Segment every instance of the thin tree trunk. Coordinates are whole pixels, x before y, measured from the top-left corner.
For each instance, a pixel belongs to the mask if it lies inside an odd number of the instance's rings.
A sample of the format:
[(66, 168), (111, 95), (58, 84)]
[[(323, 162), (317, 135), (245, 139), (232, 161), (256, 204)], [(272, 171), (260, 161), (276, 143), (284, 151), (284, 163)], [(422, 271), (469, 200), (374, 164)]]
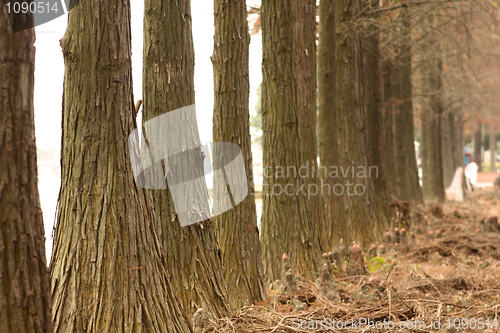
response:
[[(338, 149), (338, 144), (336, 136), (332, 135), (332, 128), (335, 128), (335, 121), (336, 121), (334, 104), (335, 96), (333, 92), (335, 88), (335, 59), (336, 49), (335, 45), (336, 41), (335, 30), (335, 0), (321, 0), (319, 6), (319, 32), (318, 55), (318, 114), (319, 126), (318, 131), (320, 164), (319, 173), (324, 204), (325, 212), (325, 224), (324, 228), (329, 232), (328, 238), (332, 239), (332, 236), (338, 237), (339, 233), (338, 226), (338, 221), (334, 221), (335, 212), (338, 208), (338, 202), (330, 190), (335, 184), (334, 178), (329, 177), (329, 172), (326, 168), (337, 163)], [(325, 187), (328, 191), (322, 191)]]
[(414, 134), (413, 108), (412, 103), (412, 61), (411, 38), (410, 8), (403, 8), (402, 35), (400, 42), (400, 54), (397, 60), (397, 75), (399, 76), (398, 97), (402, 104), (394, 115), (395, 135), (394, 139), (396, 172), (397, 186), (399, 195), (399, 199), (416, 203), (422, 203), (422, 194), (419, 182), (418, 172), (415, 153)]
[(495, 148), (496, 144), (495, 135), (495, 129), (493, 125), (494, 124), (490, 124), (489, 129), (489, 137), (490, 157), (490, 162), (489, 160), (490, 168), (490, 173), (492, 173), (496, 172), (495, 159)]
[(383, 72), (382, 76), (383, 82), (383, 96), (384, 100), (383, 117), (384, 150), (383, 159), (385, 169), (387, 173), (386, 181), (387, 181), (388, 196), (391, 200), (397, 196), (397, 182), (395, 178), (396, 172), (394, 142), (394, 115), (399, 106), (398, 107), (399, 102), (395, 97), (395, 81), (396, 83), (395, 71), (393, 65), (393, 61), (386, 59), (383, 64)]
[(50, 282), (46, 261), (44, 230), (38, 187), (33, 100), (35, 47), (35, 32), (33, 28), (13, 33), (26, 25), (33, 25), (33, 16), (29, 14), (16, 14), (13, 18), (13, 28), (3, 7), (0, 11), (0, 93), (0, 332), (11, 333), (52, 333)]
[[(433, 188), (438, 202), (444, 202), (445, 198), (445, 193), (443, 175), (442, 137), (442, 127), (443, 107), (442, 96), (443, 92), (442, 75), (443, 67), (441, 59), (437, 59), (433, 65), (431, 75), (431, 89), (434, 93), (431, 97), (431, 103), (435, 119), (434, 138), (434, 150), (436, 157), (436, 167), (434, 171), (437, 174)], [(439, 52), (436, 56), (440, 56)]]
[(476, 124), (476, 126), (474, 130), (473, 143), (474, 148), (473, 161), (477, 164), (478, 168), (478, 172), (482, 172), (482, 141), (482, 136), (481, 129), (482, 125), (480, 120), (478, 120)]
[[(368, 36), (363, 39), (364, 53), (363, 65), (365, 94), (367, 139), (366, 142), (368, 162), (368, 166), (377, 166), (379, 171), (378, 176), (372, 178), (374, 193), (377, 200), (376, 206), (381, 210), (381, 214), (389, 217), (388, 204), (388, 192), (386, 172), (384, 162), (384, 138), (383, 133), (384, 129), (383, 114), (383, 105), (381, 59), (379, 44), (379, 35), (372, 32), (377, 29), (375, 24), (368, 27)], [(370, 6), (370, 1), (363, 1), (364, 6)], [(375, 10), (378, 8), (378, 4), (374, 4), (371, 9)]]
[(138, 187), (134, 180), (127, 139), (135, 127), (131, 64), (130, 11), (129, 1), (110, 0), (106, 2), (82, 1), (70, 11), (67, 30), (61, 42), (65, 63), (65, 73), (62, 118), (61, 175), (62, 184), (58, 202), (59, 207), (51, 265), (53, 300), (53, 320), (56, 332), (191, 332), (190, 324), (171, 290), (164, 254), (158, 236), (152, 204), (146, 191)]
[[(423, 144), (422, 155), (424, 200), (432, 202), (443, 202), (445, 198), (443, 175), (443, 167), (441, 127), (443, 110), (442, 99), (443, 90), (442, 79), (442, 63), (439, 51), (435, 51), (426, 53), (426, 69), (424, 81), (430, 96), (428, 99), (428, 105), (425, 105), (422, 114), (422, 120), (423, 124), (422, 129)], [(437, 45), (435, 37), (429, 40), (429, 45)], [(434, 25), (434, 19), (431, 13), (429, 20), (430, 25)]]
[(317, 138), (317, 95), (316, 91), (317, 87), (317, 75), (316, 60), (317, 56), (316, 45), (316, 1), (312, 0), (302, 0), (298, 1), (292, 1), (293, 11), (298, 14), (292, 25), (293, 40), (295, 45), (294, 60), (298, 70), (297, 83), (298, 125), (301, 159), (309, 171), (306, 177), (302, 177), (310, 187), (308, 199), (310, 210), (316, 223), (320, 226), (322, 232), (319, 232), (320, 244), (323, 249), (330, 249), (330, 237), (329, 232), (324, 229), (325, 220), (322, 194), (321, 189), (321, 183), (317, 174), (318, 168), (317, 156), (318, 151)]
[[(247, 13), (245, 0), (214, 0), (215, 35), (214, 44), (214, 54), (212, 58), (214, 69), (214, 109), (213, 142), (232, 142), (240, 147), (244, 162), (246, 172), (236, 177), (248, 180), (248, 196), (234, 208), (215, 218), (218, 239), (220, 244), (224, 277), (228, 285), (228, 289), (233, 307), (238, 308), (267, 298), (262, 273), (261, 253), (253, 186), (253, 180), (251, 142), (249, 127), (249, 59), (248, 49), (250, 40), (248, 30)], [(226, 182), (220, 173), (215, 173), (214, 178), (214, 190), (226, 190)], [(219, 196), (214, 192), (214, 208), (219, 205)]]
[[(193, 45), (190, 0), (173, 1), (146, 0), (144, 11), (143, 104), (143, 123), (171, 111), (195, 104), (194, 85), (194, 50)], [(182, 227), (171, 193), (172, 187), (165, 182), (165, 189), (149, 191), (153, 199), (158, 227), (172, 281), (176, 288), (176, 294), (183, 306), (185, 312), (191, 316), (198, 308), (203, 308), (210, 317), (217, 318), (227, 313), (229, 309), (227, 287), (222, 272), (222, 266), (213, 222), (209, 219), (199, 223)], [(179, 123), (175, 130), (179, 132), (180, 140), (186, 139), (195, 147), (201, 146), (196, 120), (186, 118), (184, 123)], [(204, 211), (208, 210), (208, 193), (205, 186), (201, 191), (199, 199), (188, 192), (184, 198), (184, 202), (197, 201)], [(203, 170), (196, 167), (192, 170), (178, 164), (179, 172), (193, 172), (203, 176)], [(165, 148), (173, 144), (164, 142)]]
[[(265, 278), (273, 280), (281, 278), (282, 262), (281, 257), (284, 252), (288, 255), (294, 273), (308, 274), (317, 271), (321, 252), (318, 217), (314, 215), (316, 208), (308, 198), (316, 185), (308, 182), (308, 177), (302, 177), (299, 173), (300, 167), (307, 168), (310, 175), (312, 171), (310, 162), (308, 166), (304, 156), (315, 156), (316, 150), (313, 144), (299, 141), (305, 137), (304, 128), (300, 123), (301, 107), (310, 108), (314, 105), (299, 105), (304, 99), (298, 97), (298, 92), (308, 88), (298, 86), (305, 82), (310, 74), (302, 71), (303, 67), (296, 63), (297, 52), (303, 52), (305, 57), (314, 57), (315, 52), (305, 51), (305, 45), (299, 43), (296, 31), (311, 31), (304, 26), (306, 18), (298, 18), (302, 15), (315, 17), (315, 2), (311, 0), (263, 0), (262, 6), (263, 66), (262, 105), (264, 148), (264, 163), (263, 210), (261, 226), (261, 239)], [(309, 147), (314, 147), (314, 151), (305, 151)], [(316, 130), (313, 125), (310, 130)], [(306, 112), (315, 112), (312, 109)], [(313, 35), (306, 38), (314, 38)]]
[(453, 139), (453, 135), (454, 131), (453, 127), (454, 125), (452, 121), (453, 116), (452, 113), (448, 111), (448, 114), (443, 116), (441, 125), (442, 127), (442, 150), (443, 172), (443, 180), (445, 189), (451, 185), (455, 171), (453, 157), (454, 153), (455, 155), (456, 143)]

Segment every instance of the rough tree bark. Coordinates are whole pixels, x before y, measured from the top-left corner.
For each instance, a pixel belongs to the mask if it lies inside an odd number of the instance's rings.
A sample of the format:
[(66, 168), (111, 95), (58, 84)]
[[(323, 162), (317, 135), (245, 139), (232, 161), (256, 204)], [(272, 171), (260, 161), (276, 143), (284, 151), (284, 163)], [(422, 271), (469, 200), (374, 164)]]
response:
[[(33, 93), (34, 86), (35, 34), (34, 28), (13, 33), (6, 11), (2, 8), (0, 12), (0, 91), (0, 166), (0, 332), (11, 333), (48, 333), (52, 332), (50, 281), (46, 261), (44, 231), (37, 181), (37, 165), (34, 122)], [(17, 14), (13, 16), (14, 31), (19, 27), (33, 22), (33, 16), (29, 14)]]
[[(168, 1), (146, 0), (144, 12), (143, 101), (143, 123), (167, 112), (195, 104), (194, 83), (194, 51), (192, 35), (191, 9), (189, 0)], [(151, 190), (158, 227), (169, 270), (176, 288), (176, 295), (181, 300), (185, 313), (192, 314), (201, 306), (210, 317), (220, 317), (229, 311), (228, 302), (227, 287), (223, 277), (220, 257), (213, 222), (209, 219), (193, 225), (181, 227), (167, 183), (165, 190)], [(196, 122), (188, 124), (179, 124), (183, 136), (189, 130), (192, 138), (201, 146)]]
[(61, 42), (65, 63), (62, 121), (61, 173), (62, 184), (58, 202), (59, 206), (51, 265), (54, 327), (56, 332), (191, 332), (190, 324), (171, 290), (165, 258), (158, 236), (152, 204), (146, 191), (137, 187), (134, 181), (127, 139), (135, 127), (131, 65), (130, 1), (111, 0), (106, 2), (82, 1), (70, 11), (67, 30)]
[(394, 135), (395, 161), (395, 175), (397, 183), (398, 197), (401, 200), (409, 201), (417, 204), (422, 202), (422, 193), (419, 181), (415, 152), (414, 135), (413, 107), (412, 102), (412, 62), (410, 9), (408, 8), (402, 8), (402, 37), (399, 42), (399, 55), (396, 60), (397, 64), (398, 86), (398, 99), (402, 103), (394, 114), (394, 124), (395, 128)]
[[(287, 253), (294, 272), (304, 274), (317, 271), (321, 252), (320, 242), (318, 234), (320, 230), (318, 217), (314, 214), (316, 210), (312, 201), (308, 200), (308, 196), (317, 184), (308, 182), (309, 177), (302, 177), (299, 173), (299, 167), (306, 167), (307, 162), (304, 156), (316, 156), (316, 147), (311, 151), (304, 150), (314, 146), (309, 142), (300, 142), (307, 137), (304, 133), (305, 127), (300, 125), (302, 112), (315, 112), (307, 100), (297, 95), (308, 87), (298, 87), (310, 78), (311, 73), (303, 73), (304, 68), (296, 62), (298, 56), (303, 61), (315, 55), (315, 50), (307, 50), (303, 39), (298, 39), (297, 31), (315, 32), (305, 24), (316, 15), (314, 0), (263, 0), (262, 5), (263, 66), (262, 104), (264, 150), (263, 163), (264, 161), (263, 212), (261, 226), (261, 240), (264, 265), (264, 277), (273, 280), (281, 277), (282, 262), (281, 257), (283, 253)], [(314, 126), (309, 126), (309, 131), (314, 131)], [(313, 34), (304, 39), (315, 38)], [(307, 172), (312, 173), (311, 164)], [(299, 111), (305, 107), (308, 111)], [(279, 168), (283, 168), (282, 174)]]
[[(247, 13), (245, 0), (214, 0), (214, 21), (215, 27), (214, 52), (212, 59), (214, 70), (214, 107), (213, 142), (232, 142), (240, 147), (244, 160), (246, 173), (238, 176), (248, 180), (248, 195), (242, 202), (232, 209), (214, 219), (221, 251), (223, 272), (233, 307), (238, 308), (265, 299), (266, 294), (262, 272), (261, 252), (255, 202), (254, 198), (251, 141), (249, 126), (249, 56), (248, 50), (250, 39), (248, 31)], [(214, 190), (227, 189), (224, 179), (218, 178), (218, 172), (214, 177)], [(214, 191), (214, 206), (218, 205), (218, 194)]]

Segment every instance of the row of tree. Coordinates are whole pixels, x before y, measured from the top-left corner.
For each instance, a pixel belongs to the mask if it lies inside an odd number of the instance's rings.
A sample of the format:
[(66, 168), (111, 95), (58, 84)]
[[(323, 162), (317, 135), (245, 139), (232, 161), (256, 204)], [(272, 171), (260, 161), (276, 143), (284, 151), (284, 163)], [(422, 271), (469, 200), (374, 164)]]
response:
[[(62, 116), (61, 183), (52, 259), (47, 273), (44, 250), (43, 227), (38, 194), (33, 116), (34, 33), (32, 29), (13, 34), (6, 13), (0, 12), (0, 77), (4, 93), (0, 95), (1, 118), (0, 135), (0, 332), (49, 332), (53, 329), (58, 332), (192, 332), (191, 316), (199, 307), (207, 317), (218, 318), (239, 307), (266, 298), (265, 284), (282, 276), (282, 253), (287, 253), (294, 271), (311, 278), (317, 273), (322, 252), (329, 251), (343, 238), (347, 243), (355, 239), (365, 246), (376, 240), (390, 223), (389, 203), (397, 199), (420, 205), (424, 200), (444, 200), (445, 174), (462, 164), (464, 111), (478, 92), (466, 87), (478, 69), (467, 62), (459, 41), (486, 27), (477, 21), (497, 14), (475, 3), (445, 1), (437, 3), (348, 0), (321, 0), (318, 9), (314, 0), (263, 0), (259, 18), (263, 37), (262, 114), (264, 165), (272, 170), (308, 167), (308, 175), (268, 173), (265, 184), (270, 188), (303, 188), (303, 192), (264, 196), (260, 238), (251, 183), (249, 196), (233, 210), (197, 224), (182, 228), (166, 181), (167, 190), (147, 190), (135, 185), (127, 143), (128, 136), (137, 126), (132, 87), (129, 1), (110, 0), (106, 2), (82, 1), (70, 11), (67, 30), (61, 42), (65, 68)], [(189, 0), (144, 0), (143, 121), (194, 103), (194, 55)], [(215, 0), (214, 72), (214, 141), (239, 144), (246, 169), (246, 179), (253, 179), (249, 122), (248, 15), (245, 0)], [(415, 151), (414, 107), (420, 113), (422, 152), (423, 190), (420, 186)], [(196, 123), (188, 123), (182, 135), (198, 140)], [(29, 13), (11, 17), (15, 25), (33, 19)], [(330, 169), (351, 167), (343, 177), (331, 176)], [(215, 192), (224, 190), (223, 181), (216, 179)], [(464, 74), (460, 83), (445, 73)], [(467, 104), (459, 97), (467, 91)], [(186, 195), (186, 200), (202, 200)]]

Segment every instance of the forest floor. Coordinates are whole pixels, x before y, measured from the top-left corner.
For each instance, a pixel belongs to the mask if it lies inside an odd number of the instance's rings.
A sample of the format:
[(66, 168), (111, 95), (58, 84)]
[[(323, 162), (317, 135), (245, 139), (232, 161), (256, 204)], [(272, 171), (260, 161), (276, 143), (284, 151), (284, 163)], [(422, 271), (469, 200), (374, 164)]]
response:
[(424, 210), (417, 208), (412, 212), (412, 231), (424, 230), (415, 239), (409, 238), (410, 247), (407, 253), (385, 254), (371, 260), (365, 259), (368, 277), (344, 278), (344, 272), (337, 272), (335, 280), (336, 290), (342, 301), (329, 301), (318, 295), (318, 288), (315, 283), (296, 278), (298, 289), (296, 296), (306, 304), (300, 306), (290, 297), (273, 290), (268, 290), (269, 300), (238, 310), (230, 316), (216, 321), (209, 321), (203, 332), (325, 332), (337, 331), (364, 332), (390, 332), (395, 331), (427, 333), (439, 331), (443, 333), (476, 331), (491, 332), (500, 332), (500, 245), (500, 226), (495, 218), (500, 215), (500, 190), (489, 188), (470, 192), (462, 203), (448, 202), (438, 209), (430, 206)]

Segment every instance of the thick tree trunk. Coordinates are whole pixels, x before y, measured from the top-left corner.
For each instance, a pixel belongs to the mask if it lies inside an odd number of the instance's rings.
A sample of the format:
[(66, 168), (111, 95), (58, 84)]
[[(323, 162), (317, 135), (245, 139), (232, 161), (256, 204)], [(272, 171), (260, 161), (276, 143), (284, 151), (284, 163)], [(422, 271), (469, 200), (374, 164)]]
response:
[(400, 53), (397, 62), (397, 74), (399, 78), (398, 93), (398, 98), (401, 102), (399, 109), (394, 115), (395, 134), (394, 138), (396, 173), (398, 195), (399, 199), (416, 203), (422, 203), (422, 193), (419, 181), (415, 150), (414, 137), (414, 128), (412, 98), (412, 64), (411, 33), (410, 12), (409, 8), (404, 8), (402, 11), (403, 18), (402, 23), (402, 37), (400, 40)]
[(34, 86), (35, 36), (35, 28), (12, 33), (33, 21), (33, 16), (29, 14), (16, 14), (13, 19), (13, 30), (3, 7), (0, 11), (0, 95), (0, 332), (11, 333), (48, 333), (52, 332), (50, 281), (46, 262), (44, 230), (37, 181), (37, 165), (34, 122), (33, 93)]
[[(253, 186), (251, 139), (249, 129), (249, 55), (248, 50), (250, 39), (248, 31), (247, 13), (245, 0), (214, 0), (214, 21), (215, 25), (214, 54), (212, 58), (214, 69), (214, 109), (213, 142), (232, 142), (240, 147), (245, 165), (246, 173), (238, 176), (248, 181), (248, 196), (234, 208), (215, 218), (218, 239), (220, 244), (224, 277), (227, 284), (233, 307), (238, 308), (267, 298), (262, 273), (261, 253)], [(217, 172), (214, 181), (214, 191), (226, 190), (226, 182)], [(214, 192), (214, 207), (219, 204), (218, 192)]]
[[(327, 126), (334, 139), (335, 146), (331, 147), (334, 151), (332, 160), (322, 158), (322, 166), (326, 168), (332, 184), (333, 201), (338, 201), (332, 212), (332, 218), (335, 223), (332, 236), (332, 244), (336, 244), (342, 237), (348, 244), (354, 239), (365, 245), (374, 240), (385, 229), (387, 220), (380, 212), (373, 188), (373, 178), (380, 176), (378, 166), (369, 169), (365, 148), (367, 143), (366, 122), (363, 96), (362, 49), (362, 44), (358, 36), (354, 32), (351, 22), (355, 14), (359, 9), (357, 3), (345, 0), (335, 2), (335, 21), (337, 26), (336, 47), (335, 55), (331, 54), (320, 53), (320, 57), (327, 57), (320, 62), (332, 61), (335, 65), (334, 74), (334, 87), (325, 86), (319, 88), (327, 91), (334, 92), (333, 109), (328, 108), (320, 109), (320, 114), (326, 112), (326, 118), (331, 120), (327, 123), (320, 123), (320, 126)], [(333, 119), (328, 115), (333, 111)], [(326, 132), (326, 127), (321, 130)]]
[[(314, 50), (306, 50), (306, 46), (302, 43), (304, 39), (298, 39), (298, 32), (302, 30), (306, 33), (311, 31), (305, 24), (308, 16), (315, 17), (315, 2), (311, 0), (263, 0), (262, 5), (263, 62), (262, 105), (264, 148), (264, 158), (263, 213), (261, 225), (261, 240), (264, 265), (264, 275), (271, 280), (281, 278), (282, 254), (286, 252), (295, 273), (307, 274), (317, 271), (321, 252), (319, 236), (320, 229), (318, 216), (314, 216), (317, 209), (310, 199), (318, 189), (316, 183), (308, 183), (309, 177), (299, 173), (301, 167), (306, 168), (310, 175), (313, 169), (308, 161), (315, 159), (316, 149), (306, 151), (315, 145), (308, 142), (301, 142), (301, 138), (311, 137), (304, 134), (305, 126), (300, 124), (302, 112), (299, 108), (312, 108), (304, 98), (298, 96), (298, 91), (304, 91), (309, 88), (298, 86), (310, 80), (310, 73), (303, 73), (304, 68), (297, 63), (297, 57), (307, 59), (314, 56)], [(307, 40), (315, 36), (303, 36)], [(310, 131), (315, 131), (314, 126), (310, 126)], [(299, 105), (302, 100), (307, 105)], [(303, 112), (315, 112), (311, 109)]]
[(164, 254), (158, 236), (152, 204), (146, 191), (135, 185), (127, 142), (128, 136), (135, 128), (131, 65), (130, 8), (128, 1), (111, 0), (106, 2), (82, 1), (70, 11), (67, 30), (61, 42), (65, 63), (65, 75), (62, 120), (61, 174), (62, 184), (58, 203), (59, 207), (51, 265), (53, 300), (53, 320), (56, 332), (191, 332), (190, 324), (171, 290)]
[[(195, 104), (194, 91), (194, 52), (192, 34), (190, 0), (168, 1), (146, 0), (144, 22), (143, 113), (143, 122), (180, 108)], [(208, 219), (197, 224), (181, 227), (179, 217), (176, 212), (169, 186), (165, 184), (166, 189), (149, 191), (153, 198), (156, 218), (172, 281), (176, 288), (176, 295), (180, 300), (186, 313), (191, 315), (201, 306), (208, 315), (215, 318), (226, 314), (229, 309), (226, 283), (223, 278), (221, 261), (213, 223)], [(189, 123), (179, 124), (180, 134), (195, 141), (192, 146), (201, 146), (196, 122), (192, 118)], [(200, 200), (200, 207), (206, 206), (202, 201), (208, 202), (208, 192), (203, 188), (201, 198), (193, 198), (190, 193), (184, 200)], [(166, 147), (172, 143), (164, 143)]]
[(476, 124), (476, 126), (474, 130), (473, 143), (474, 148), (473, 161), (477, 164), (478, 168), (478, 172), (482, 172), (482, 136), (481, 129), (482, 125), (480, 120), (478, 120)]
[[(333, 92), (335, 88), (335, 59), (336, 49), (335, 44), (336, 40), (335, 27), (335, 0), (321, 0), (319, 6), (319, 32), (318, 55), (318, 114), (319, 126), (318, 131), (319, 145), (320, 167), (319, 172), (321, 189), (326, 188), (332, 188), (335, 184), (334, 178), (329, 177), (329, 171), (323, 171), (329, 166), (337, 164), (338, 151), (335, 152), (338, 146), (337, 138), (332, 133), (332, 128), (335, 128), (336, 117), (334, 104), (335, 96)], [(339, 204), (332, 192), (329, 190), (322, 192), (323, 202), (324, 200), (325, 216), (324, 232), (330, 240), (333, 235), (339, 235), (338, 225), (338, 221), (334, 221), (334, 211), (339, 209)]]
[(490, 158), (489, 165), (490, 163), (490, 168), (489, 172), (492, 173), (492, 172), (496, 172), (495, 159), (495, 148), (496, 144), (495, 135), (495, 129), (493, 124), (490, 124), (489, 129), (489, 140), (490, 154)]

